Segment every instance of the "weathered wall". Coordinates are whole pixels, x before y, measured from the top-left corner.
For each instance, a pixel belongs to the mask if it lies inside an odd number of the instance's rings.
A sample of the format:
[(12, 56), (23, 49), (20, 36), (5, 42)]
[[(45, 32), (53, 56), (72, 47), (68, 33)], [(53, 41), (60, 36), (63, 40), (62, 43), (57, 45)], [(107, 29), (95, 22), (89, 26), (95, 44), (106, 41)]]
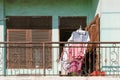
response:
[[(52, 34), (53, 38), (52, 36), (52, 41), (59, 41), (58, 34), (59, 34), (58, 29), (58, 16), (87, 16), (87, 24), (89, 24), (91, 20), (92, 20), (94, 16), (96, 11), (96, 7), (98, 2), (98, 0), (0, 0), (0, 19), (2, 19), (7, 16), (52, 16), (53, 24), (52, 23), (53, 30), (52, 32), (56, 34)], [(6, 37), (6, 27), (4, 22), (2, 21), (0, 21), (0, 41), (4, 41)], [(0, 74), (4, 74), (5, 70), (4, 63), (3, 65), (4, 61), (5, 60), (3, 55), (0, 55), (1, 58), (2, 56), (2, 62), (1, 60), (2, 64), (1, 62), (2, 65), (0, 65), (0, 69), (3, 69), (0, 72)], [(5, 52), (0, 52), (3, 53)], [(1, 49), (0, 51), (2, 51)], [(54, 56), (56, 56), (55, 54)]]
[[(87, 18), (87, 23), (89, 23), (93, 18), (95, 14), (95, 8), (97, 5), (98, 0), (94, 1), (96, 0), (5, 0), (5, 12), (6, 16), (33, 16), (52, 16), (54, 21), (58, 20), (58, 16), (87, 16), (88, 20)], [(56, 27), (58, 26), (53, 24), (54, 27)]]
[(0, 24), (3, 24), (3, 20), (2, 22), (1, 19), (3, 19), (4, 15), (4, 10), (3, 6), (4, 8), (3, 0), (0, 0), (0, 20)]
[(101, 28), (100, 26), (101, 32), (100, 30), (101, 34), (100, 32), (101, 36), (101, 41), (120, 41), (120, 37), (117, 36), (119, 36), (120, 28), (120, 7), (119, 3), (120, 5), (120, 0), (111, 0), (109, 1), (105, 0), (101, 0), (101, 4), (100, 9), (101, 7), (101, 13), (100, 11), (101, 15), (100, 22)]
[(4, 39), (4, 22), (3, 20), (4, 16), (4, 6), (3, 2), (5, 1), (1, 0), (0, 1), (0, 41), (3, 41)]

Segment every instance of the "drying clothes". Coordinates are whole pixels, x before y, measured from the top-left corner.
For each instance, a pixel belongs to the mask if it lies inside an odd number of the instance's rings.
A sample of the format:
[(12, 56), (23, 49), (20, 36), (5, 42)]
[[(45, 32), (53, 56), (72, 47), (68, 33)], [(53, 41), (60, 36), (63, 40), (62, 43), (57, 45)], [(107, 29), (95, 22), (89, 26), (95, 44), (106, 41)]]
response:
[(81, 71), (82, 62), (81, 64), (82, 60), (82, 58), (80, 59), (76, 59), (76, 58), (72, 60), (69, 64), (68, 71), (67, 69), (68, 73), (76, 73), (74, 74), (79, 75)]
[[(63, 48), (63, 51), (62, 60), (65, 64), (66, 66), (67, 64), (66, 70), (68, 74), (71, 73), (76, 73), (78, 76), (81, 70), (82, 62), (82, 61), (84, 57), (85, 52), (87, 47), (86, 48), (87, 44), (66, 44), (64, 45), (68, 47)], [(79, 30), (75, 30), (77, 31), (73, 31), (70, 38), (69, 37), (68, 42), (86, 42), (90, 41), (89, 35), (87, 31)]]
[[(88, 31), (81, 30), (77, 30), (73, 32), (72, 32), (71, 36), (68, 40), (68, 42), (89, 42), (90, 40), (89, 34)], [(87, 45), (89, 44), (84, 44), (84, 55), (85, 53), (85, 52), (87, 48)]]
[(79, 74), (81, 70), (82, 62), (82, 61), (84, 57), (84, 44), (72, 44), (70, 48), (69, 46), (68, 53), (69, 53), (68, 58), (70, 63), (69, 64), (68, 73), (72, 73), (73, 72), (77, 74)]
[[(89, 42), (90, 40), (89, 34), (88, 31), (80, 30), (75, 30), (77, 31), (72, 32), (71, 36), (68, 40), (68, 42)], [(87, 45), (89, 44), (84, 44), (85, 48), (84, 46), (84, 55), (87, 48)]]
[[(82, 62), (84, 57), (85, 52), (87, 47), (87, 44), (72, 44), (68, 47), (70, 48), (66, 50), (68, 50), (67, 53), (68, 51), (68, 56), (69, 64), (68, 73), (75, 73), (79, 75), (79, 74), (81, 71)], [(69, 42), (86, 42), (90, 41), (89, 35), (87, 31), (79, 30), (74, 31), (71, 35), (71, 36), (68, 41)]]
[(63, 53), (62, 51), (63, 54), (61, 58), (62, 61), (67, 61), (68, 59), (68, 51), (69, 47), (68, 49), (68, 44), (65, 44), (66, 47), (63, 47)]
[(80, 60), (84, 55), (84, 48), (85, 50), (84, 45), (86, 44), (73, 44), (70, 46), (69, 47), (68, 51), (69, 55), (68, 53), (68, 58), (70, 62), (74, 59), (79, 59)]
[(86, 42), (90, 41), (90, 40), (89, 36), (88, 31), (81, 31), (75, 30), (77, 31), (72, 32), (71, 36), (68, 40), (68, 42)]

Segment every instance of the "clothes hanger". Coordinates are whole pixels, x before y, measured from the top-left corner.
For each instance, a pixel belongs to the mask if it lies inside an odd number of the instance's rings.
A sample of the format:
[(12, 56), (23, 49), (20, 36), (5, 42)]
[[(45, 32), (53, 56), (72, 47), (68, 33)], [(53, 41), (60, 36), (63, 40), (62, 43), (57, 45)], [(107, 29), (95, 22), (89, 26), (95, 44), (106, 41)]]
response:
[(75, 31), (80, 34), (81, 36), (81, 34), (84, 35), (86, 34), (86, 31), (84, 30), (82, 30), (82, 26), (80, 24), (80, 28)]
[(82, 30), (82, 27), (81, 24), (79, 29), (77, 29), (77, 32), (81, 32), (79, 33), (83, 32), (84, 33), (86, 31)]
[(79, 30), (82, 30), (81, 24)]

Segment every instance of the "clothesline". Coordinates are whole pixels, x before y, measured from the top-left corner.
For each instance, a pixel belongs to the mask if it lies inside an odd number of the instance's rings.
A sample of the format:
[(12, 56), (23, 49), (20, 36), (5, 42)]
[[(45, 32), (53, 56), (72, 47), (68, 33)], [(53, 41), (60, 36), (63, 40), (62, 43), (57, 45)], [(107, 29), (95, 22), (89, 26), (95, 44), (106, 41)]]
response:
[(8, 19), (9, 18), (2, 18), (4, 19), (0, 19), (0, 21), (4, 21)]

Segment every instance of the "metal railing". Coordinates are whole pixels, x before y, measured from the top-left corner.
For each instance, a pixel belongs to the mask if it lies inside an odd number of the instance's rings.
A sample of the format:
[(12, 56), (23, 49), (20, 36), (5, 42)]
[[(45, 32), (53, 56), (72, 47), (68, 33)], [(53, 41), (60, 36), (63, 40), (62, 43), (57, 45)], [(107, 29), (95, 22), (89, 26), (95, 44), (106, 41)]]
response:
[[(119, 76), (120, 74), (120, 42), (86, 42), (83, 43), (79, 42), (45, 42), (39, 43), (21, 42), (0, 42), (0, 75), (3, 76), (3, 75), (8, 76), (18, 76), (16, 75), (31, 76), (33, 75), (38, 76), (53, 76), (64, 75), (66, 76), (67, 71), (61, 62), (58, 62), (58, 60), (62, 52), (64, 47), (68, 48), (70, 46), (65, 46), (65, 44), (88, 44), (89, 46), (80, 46), (77, 48), (86, 48), (86, 50), (83, 61), (82, 62), (81, 74), (78, 76), (88, 76), (93, 72), (97, 70), (102, 71), (104, 71), (106, 76), (112, 75), (113, 76)], [(97, 46), (93, 46), (93, 44), (97, 44)], [(74, 49), (74, 46), (73, 47)]]

